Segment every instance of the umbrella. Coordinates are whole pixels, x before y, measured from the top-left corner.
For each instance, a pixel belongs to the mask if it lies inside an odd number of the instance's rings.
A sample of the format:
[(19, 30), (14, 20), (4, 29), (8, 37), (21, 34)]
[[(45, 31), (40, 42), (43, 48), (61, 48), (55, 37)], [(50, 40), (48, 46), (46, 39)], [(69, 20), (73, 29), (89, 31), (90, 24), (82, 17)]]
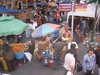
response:
[(43, 24), (40, 26), (34, 31), (32, 31), (34, 32), (30, 35), (34, 38), (45, 36), (52, 33), (53, 32), (58, 28), (60, 27), (60, 25), (49, 23), (45, 23), (47, 24)]
[(50, 4), (49, 2), (49, 6), (53, 7), (58, 6), (56, 3), (51, 2)]
[(16, 19), (12, 16), (7, 16), (3, 17), (0, 17), (0, 36), (3, 36), (12, 35), (15, 34), (13, 35), (17, 34), (21, 34), (28, 26), (27, 24), (17, 19)]

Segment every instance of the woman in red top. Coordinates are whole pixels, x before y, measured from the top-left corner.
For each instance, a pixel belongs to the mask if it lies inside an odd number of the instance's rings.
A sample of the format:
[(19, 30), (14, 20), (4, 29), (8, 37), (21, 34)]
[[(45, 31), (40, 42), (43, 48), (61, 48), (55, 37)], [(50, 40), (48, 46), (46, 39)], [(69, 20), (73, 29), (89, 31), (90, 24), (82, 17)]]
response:
[(42, 17), (38, 16), (37, 20), (38, 28), (42, 23), (41, 22), (41, 18)]
[(59, 22), (60, 20), (60, 14), (58, 13), (56, 13), (56, 21)]

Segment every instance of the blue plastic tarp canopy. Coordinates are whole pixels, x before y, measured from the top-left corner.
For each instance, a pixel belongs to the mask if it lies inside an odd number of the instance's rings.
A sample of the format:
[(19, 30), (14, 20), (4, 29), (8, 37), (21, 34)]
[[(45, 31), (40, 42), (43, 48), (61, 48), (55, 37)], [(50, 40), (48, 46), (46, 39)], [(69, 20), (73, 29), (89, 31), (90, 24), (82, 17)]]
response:
[(36, 3), (36, 5), (45, 5), (47, 3), (43, 2), (40, 2)]
[(24, 6), (34, 6), (34, 4), (21, 4)]
[(24, 11), (22, 10), (14, 10), (8, 9), (1, 7), (0, 8), (0, 12), (7, 13), (18, 13)]

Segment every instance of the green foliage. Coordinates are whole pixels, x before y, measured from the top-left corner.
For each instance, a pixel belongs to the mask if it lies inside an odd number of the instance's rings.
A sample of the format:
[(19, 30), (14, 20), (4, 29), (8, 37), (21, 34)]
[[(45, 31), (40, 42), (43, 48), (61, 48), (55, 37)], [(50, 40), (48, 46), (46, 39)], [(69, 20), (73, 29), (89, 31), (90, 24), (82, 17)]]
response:
[(96, 3), (98, 1), (99, 5), (100, 4), (100, 0), (90, 0), (88, 3)]

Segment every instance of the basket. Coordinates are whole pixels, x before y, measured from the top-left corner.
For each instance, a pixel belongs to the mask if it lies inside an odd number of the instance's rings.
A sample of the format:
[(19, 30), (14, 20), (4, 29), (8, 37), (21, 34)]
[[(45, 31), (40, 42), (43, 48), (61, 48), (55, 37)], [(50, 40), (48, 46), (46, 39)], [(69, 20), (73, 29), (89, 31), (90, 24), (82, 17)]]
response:
[(16, 54), (14, 53), (15, 60), (16, 59), (22, 59), (24, 56), (24, 51)]

